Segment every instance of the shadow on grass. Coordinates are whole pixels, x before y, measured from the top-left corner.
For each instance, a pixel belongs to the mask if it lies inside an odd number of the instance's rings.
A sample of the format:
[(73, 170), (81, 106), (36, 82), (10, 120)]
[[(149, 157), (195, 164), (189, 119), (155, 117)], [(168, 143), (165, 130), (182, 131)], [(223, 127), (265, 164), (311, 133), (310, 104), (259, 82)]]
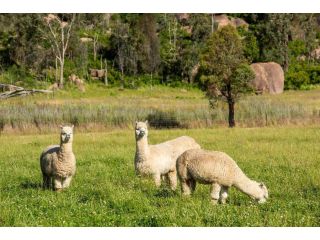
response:
[(154, 195), (155, 197), (162, 198), (170, 198), (178, 196), (178, 193), (177, 192), (170, 189), (164, 188), (157, 190), (155, 194)]
[(33, 182), (28, 180), (26, 180), (20, 184), (21, 188), (26, 189), (42, 189), (42, 187), (41, 183), (37, 182)]
[(306, 187), (302, 189), (302, 193), (304, 198), (314, 198), (312, 197), (318, 198), (320, 195), (320, 188), (317, 186), (315, 186), (311, 184)]

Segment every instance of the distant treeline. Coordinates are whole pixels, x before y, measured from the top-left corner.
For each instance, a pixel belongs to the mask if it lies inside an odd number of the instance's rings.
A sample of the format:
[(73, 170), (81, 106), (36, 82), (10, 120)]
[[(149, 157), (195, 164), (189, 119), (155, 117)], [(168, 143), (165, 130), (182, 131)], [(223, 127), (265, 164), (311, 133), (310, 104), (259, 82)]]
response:
[(227, 24), (235, 26), (244, 44), (245, 57), (249, 63), (272, 61), (279, 63), (283, 67), (286, 76), (285, 85), (286, 89), (305, 89), (320, 82), (320, 67), (318, 61), (320, 57), (319, 39), (320, 35), (320, 14), (164, 14), (106, 14), (0, 14), (0, 81), (21, 86), (47, 86), (55, 82), (64, 83), (72, 73), (87, 81), (100, 81), (107, 84), (130, 88), (135, 88), (145, 84), (163, 84), (177, 86), (184, 84), (201, 84), (199, 80), (201, 71), (201, 56), (212, 33)]

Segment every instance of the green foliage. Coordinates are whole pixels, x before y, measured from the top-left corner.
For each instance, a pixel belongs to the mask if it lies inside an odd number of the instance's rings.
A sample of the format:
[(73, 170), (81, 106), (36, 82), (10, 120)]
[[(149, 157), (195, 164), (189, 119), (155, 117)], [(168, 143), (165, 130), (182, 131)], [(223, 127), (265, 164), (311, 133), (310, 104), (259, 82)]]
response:
[[(89, 68), (99, 69), (107, 60), (110, 71), (119, 72), (110, 76), (110, 84), (132, 87), (133, 83), (130, 79), (135, 79), (143, 85), (146, 75), (157, 75), (155, 82), (150, 76), (150, 82), (145, 84), (152, 85), (161, 78), (161, 83), (178, 86), (186, 82), (190, 84), (197, 82), (201, 75), (195, 70), (200, 62), (202, 53), (207, 51), (205, 46), (212, 33), (217, 31), (218, 26), (216, 22), (212, 25), (212, 14), (187, 14), (181, 18), (181, 14), (77, 14), (71, 33), (69, 45), (66, 51), (66, 67), (64, 76), (74, 73), (83, 79), (90, 80), (88, 73)], [(236, 30), (241, 37), (243, 55), (248, 63), (272, 61), (280, 63), (286, 72), (290, 65), (296, 65), (295, 61), (303, 56), (310, 61), (312, 60), (311, 53), (318, 45), (320, 29), (317, 23), (318, 14), (238, 14), (234, 13), (227, 16), (240, 17), (249, 23), (249, 29), (240, 27)], [(45, 83), (55, 81), (55, 77), (52, 73), (55, 66), (56, 57), (52, 50), (53, 43), (49, 40), (50, 34), (45, 20), (46, 14), (0, 14), (0, 74), (5, 74), (1, 78), (8, 78), (7, 70), (12, 75), (10, 68), (14, 65), (34, 78), (34, 85), (39, 81)], [(317, 71), (309, 70), (313, 73), (311, 76), (308, 69), (303, 69), (309, 74), (310, 84), (316, 84)], [(70, 21), (71, 14), (55, 14), (65, 21)], [(28, 85), (33, 84), (29, 77), (20, 79)], [(59, 23), (54, 20), (54, 26), (59, 30)], [(225, 73), (230, 76), (230, 71)], [(293, 75), (289, 73), (289, 79)]]
[(243, 48), (245, 58), (247, 59), (249, 63), (256, 62), (258, 62), (259, 58), (259, 48), (257, 39), (253, 32), (251, 30), (247, 30), (244, 28), (238, 28), (239, 35), (240, 34), (244, 39), (243, 38), (244, 50)]
[(236, 68), (244, 61), (243, 52), (243, 46), (241, 42), (240, 37), (237, 32), (236, 29), (230, 26), (227, 26), (216, 32), (212, 34), (210, 38), (208, 39), (206, 47), (202, 55), (202, 66), (206, 75), (214, 75), (221, 79), (221, 81), (227, 81), (233, 73)]
[(318, 64), (311, 64), (306, 68), (306, 72), (307, 71), (309, 75), (311, 85), (312, 84), (320, 84), (320, 65)]
[(292, 89), (299, 90), (297, 89), (306, 90), (311, 89), (313, 85), (315, 85), (320, 84), (320, 67), (318, 64), (314, 64), (306, 62), (294, 62), (294, 63), (290, 65), (289, 69), (285, 77), (285, 88), (288, 89)]
[(306, 45), (304, 41), (297, 39), (298, 40), (294, 40), (290, 42), (289, 42), (288, 46), (290, 55), (294, 58), (296, 58), (303, 55), (306, 55), (307, 53)]
[(290, 68), (286, 75), (285, 84), (286, 89), (300, 89), (304, 87), (310, 83), (310, 79), (308, 73), (304, 71), (296, 71), (296, 69), (292, 68)]
[(250, 88), (248, 82), (254, 78), (254, 74), (246, 62), (243, 51), (243, 45), (237, 31), (233, 27), (229, 26), (223, 28), (219, 31), (215, 32), (208, 40), (206, 50), (202, 56), (202, 67), (203, 75), (201, 78), (201, 82), (207, 87), (209, 97), (213, 99), (221, 99), (225, 101), (236, 101), (242, 93), (247, 92)]

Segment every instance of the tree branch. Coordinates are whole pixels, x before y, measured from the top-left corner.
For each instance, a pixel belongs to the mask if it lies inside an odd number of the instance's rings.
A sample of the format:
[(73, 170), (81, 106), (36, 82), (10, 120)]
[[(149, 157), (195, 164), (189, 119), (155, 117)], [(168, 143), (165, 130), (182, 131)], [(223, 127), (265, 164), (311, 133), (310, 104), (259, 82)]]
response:
[(2, 93), (0, 93), (0, 99), (6, 99), (14, 97), (25, 96), (36, 93), (52, 93), (52, 91), (51, 90), (35, 89), (24, 89), (24, 88), (13, 85), (7, 84), (0, 84), (0, 88), (4, 88), (2, 89), (8, 88), (9, 90)]

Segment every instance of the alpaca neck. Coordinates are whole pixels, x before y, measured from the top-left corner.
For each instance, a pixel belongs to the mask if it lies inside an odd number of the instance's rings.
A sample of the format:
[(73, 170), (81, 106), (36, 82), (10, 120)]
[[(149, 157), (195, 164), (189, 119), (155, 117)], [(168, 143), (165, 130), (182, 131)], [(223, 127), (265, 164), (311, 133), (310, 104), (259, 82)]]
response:
[(72, 153), (72, 142), (67, 142), (69, 143), (61, 143), (60, 146), (60, 153), (63, 154)]
[(254, 198), (255, 199), (259, 199), (263, 194), (263, 190), (260, 188), (258, 183), (257, 182), (250, 179), (243, 173), (241, 173), (241, 175), (238, 179), (234, 185), (237, 188), (244, 193)]
[(137, 161), (146, 161), (149, 154), (149, 148), (148, 143), (147, 136), (145, 136), (140, 139), (137, 139), (136, 142), (136, 149)]

